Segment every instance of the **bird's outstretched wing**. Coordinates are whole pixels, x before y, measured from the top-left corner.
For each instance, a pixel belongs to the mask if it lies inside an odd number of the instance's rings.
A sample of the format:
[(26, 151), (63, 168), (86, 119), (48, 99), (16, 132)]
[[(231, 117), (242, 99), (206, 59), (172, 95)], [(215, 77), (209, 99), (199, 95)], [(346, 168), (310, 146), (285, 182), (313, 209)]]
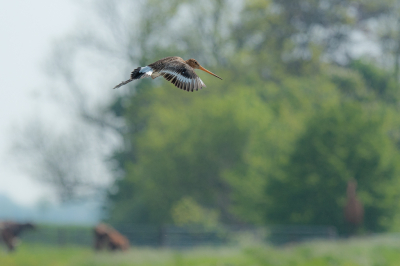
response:
[(169, 81), (177, 87), (184, 90), (188, 91), (192, 91), (200, 89), (207, 86), (204, 83), (195, 72), (194, 69), (187, 64), (185, 62), (182, 58), (178, 57), (168, 57), (149, 65), (153, 70), (157, 72), (162, 76), (168, 81)]
[(184, 90), (188, 91), (192, 91), (200, 89), (207, 86), (204, 83), (195, 72), (193, 68), (185, 64), (180, 64), (179, 66), (169, 67), (168, 66), (159, 72), (167, 81), (169, 81), (177, 87)]

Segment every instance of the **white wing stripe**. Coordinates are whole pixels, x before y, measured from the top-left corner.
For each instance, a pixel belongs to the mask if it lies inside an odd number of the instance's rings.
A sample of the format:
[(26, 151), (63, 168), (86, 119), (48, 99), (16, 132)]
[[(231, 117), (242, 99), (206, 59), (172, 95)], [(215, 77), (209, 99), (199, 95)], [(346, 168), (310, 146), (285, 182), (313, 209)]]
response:
[[(158, 73), (165, 74), (169, 74), (175, 76), (177, 81), (178, 81), (185, 84), (183, 84), (183, 89), (186, 89), (186, 86), (188, 90), (197, 90), (203, 88), (201, 87), (206, 87), (206, 86), (202, 80), (198, 77), (191, 79), (193, 78), (187, 78), (183, 76), (183, 75), (171, 70), (167, 69), (163, 69)], [(143, 70), (148, 70), (146, 69), (147, 67), (146, 66)], [(139, 72), (143, 72), (141, 68), (141, 71)], [(151, 69), (149, 66), (148, 68)]]
[(139, 73), (144, 73), (144, 74), (141, 78), (147, 77), (152, 75), (153, 73), (153, 69), (151, 67), (147, 66), (146, 67), (142, 67), (139, 71)]
[(164, 70), (160, 71), (160, 73), (165, 73), (175, 75), (177, 75), (177, 73), (173, 71), (167, 70), (162, 69)]
[(165, 73), (173, 75), (178, 77), (177, 78), (179, 81), (187, 83), (191, 81), (191, 79), (189, 78), (187, 78), (180, 74), (176, 72), (169, 70), (162, 70), (161, 73)]
[(151, 71), (152, 72), (153, 71), (151, 67), (147, 66), (143, 67), (141, 67), (140, 71), (139, 69), (139, 73), (145, 73)]

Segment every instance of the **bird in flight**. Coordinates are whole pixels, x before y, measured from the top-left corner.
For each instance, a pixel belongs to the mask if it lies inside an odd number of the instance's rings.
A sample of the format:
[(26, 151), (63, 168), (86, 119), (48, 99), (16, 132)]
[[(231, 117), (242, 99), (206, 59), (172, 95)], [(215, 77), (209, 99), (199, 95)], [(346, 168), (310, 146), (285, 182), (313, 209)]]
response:
[(199, 69), (204, 71), (222, 80), (223, 79), (202, 67), (195, 59), (190, 59), (186, 60), (186, 61), (179, 57), (166, 57), (144, 67), (139, 67), (132, 71), (130, 79), (124, 81), (117, 85), (113, 89), (118, 88), (134, 80), (149, 77), (153, 79), (157, 78), (158, 76), (162, 76), (168, 81), (169, 81), (177, 87), (184, 90), (188, 91), (192, 91), (200, 89), (207, 86), (204, 83), (195, 72), (194, 69)]

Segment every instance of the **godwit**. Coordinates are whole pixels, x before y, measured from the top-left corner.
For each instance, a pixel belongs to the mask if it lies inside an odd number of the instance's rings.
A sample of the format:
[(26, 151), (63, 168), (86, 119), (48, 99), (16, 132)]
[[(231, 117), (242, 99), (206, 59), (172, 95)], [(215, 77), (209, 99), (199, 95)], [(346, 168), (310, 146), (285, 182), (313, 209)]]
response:
[(190, 59), (186, 60), (186, 61), (179, 57), (166, 57), (151, 64), (147, 66), (143, 67), (139, 67), (132, 71), (130, 79), (122, 82), (113, 88), (115, 89), (132, 81), (138, 79), (149, 77), (153, 79), (157, 78), (158, 76), (162, 76), (168, 81), (169, 81), (177, 87), (184, 90), (189, 91), (193, 91), (206, 86), (204, 83), (195, 72), (194, 69), (199, 69), (204, 71), (222, 80), (223, 79), (202, 67), (195, 59)]

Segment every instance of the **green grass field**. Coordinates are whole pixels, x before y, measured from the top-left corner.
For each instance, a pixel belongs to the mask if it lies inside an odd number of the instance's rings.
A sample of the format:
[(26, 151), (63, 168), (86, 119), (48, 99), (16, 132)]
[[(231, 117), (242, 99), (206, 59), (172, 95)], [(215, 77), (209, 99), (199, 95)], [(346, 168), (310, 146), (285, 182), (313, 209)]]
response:
[(184, 250), (158, 249), (134, 247), (128, 252), (122, 252), (112, 253), (108, 252), (96, 253), (89, 248), (71, 247), (56, 247), (21, 244), (15, 253), (8, 254), (3, 246), (0, 252), (0, 266), (106, 266), (110, 265), (117, 266), (127, 265), (140, 266), (158, 265), (163, 266), (204, 266), (208, 265), (219, 266), (229, 266), (286, 265), (295, 266), (300, 265), (309, 266), (332, 265), (355, 266), (378, 266), (391, 265), (396, 266), (400, 265), (400, 237), (381, 236), (348, 240), (326, 241), (318, 241), (283, 247), (259, 246), (248, 245), (240, 247), (202, 247)]

